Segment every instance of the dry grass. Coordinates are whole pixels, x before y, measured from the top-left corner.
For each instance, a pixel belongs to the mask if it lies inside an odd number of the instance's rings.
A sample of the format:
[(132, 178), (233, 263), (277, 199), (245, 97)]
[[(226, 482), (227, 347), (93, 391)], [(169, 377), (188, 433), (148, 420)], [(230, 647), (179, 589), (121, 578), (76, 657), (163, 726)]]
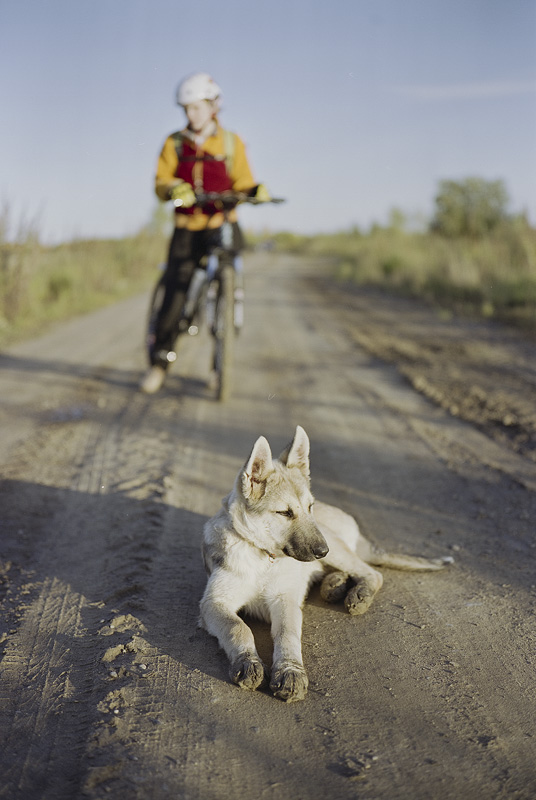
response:
[(33, 227), (19, 229), (15, 241), (7, 239), (7, 212), (0, 216), (0, 344), (37, 332), (49, 323), (87, 312), (148, 288), (155, 279), (157, 265), (166, 258), (167, 238), (162, 233), (149, 228), (132, 237), (119, 240), (78, 240), (53, 247), (42, 246)]
[(494, 233), (479, 239), (446, 239), (434, 233), (412, 233), (394, 228), (375, 228), (365, 236), (356, 230), (329, 235), (298, 237), (288, 233), (275, 235), (272, 239), (276, 249), (325, 257), (332, 266), (333, 273), (338, 279), (352, 281), (362, 285), (373, 285), (392, 292), (422, 298), (444, 308), (499, 319), (536, 331), (536, 230), (519, 220), (504, 225)]
[[(258, 245), (268, 239), (277, 250), (318, 256), (324, 259), (335, 278), (380, 287), (388, 291), (423, 298), (444, 308), (499, 319), (536, 331), (536, 230), (519, 220), (507, 224), (488, 237), (477, 239), (446, 239), (431, 233), (410, 233), (396, 227), (374, 228), (367, 235), (355, 230), (328, 235), (309, 237), (287, 233), (249, 237), (251, 244)], [(157, 265), (166, 258), (168, 235), (161, 224), (150, 224), (136, 236), (118, 240), (77, 240), (53, 247), (41, 246), (36, 225), (32, 222), (20, 225), (16, 235), (8, 238), (9, 214), (5, 207), (0, 213), (0, 344), (35, 333), (49, 323), (87, 312), (150, 287), (155, 279)]]

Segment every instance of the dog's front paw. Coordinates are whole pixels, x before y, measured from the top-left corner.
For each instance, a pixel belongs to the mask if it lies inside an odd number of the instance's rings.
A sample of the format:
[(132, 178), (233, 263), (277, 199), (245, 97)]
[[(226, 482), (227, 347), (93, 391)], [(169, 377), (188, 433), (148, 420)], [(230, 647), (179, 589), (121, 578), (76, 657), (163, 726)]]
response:
[(274, 695), (285, 702), (292, 702), (304, 699), (308, 688), (308, 680), (306, 672), (302, 666), (294, 662), (282, 662), (274, 667), (271, 677), (270, 687)]
[(232, 681), (242, 688), (252, 690), (257, 689), (263, 681), (265, 676), (265, 668), (263, 663), (257, 657), (245, 654), (241, 656), (231, 664), (230, 673), (230, 677)]
[(354, 615), (360, 615), (366, 612), (373, 600), (376, 590), (369, 584), (365, 578), (360, 578), (350, 589), (347, 594), (344, 601), (345, 607), (349, 614)]

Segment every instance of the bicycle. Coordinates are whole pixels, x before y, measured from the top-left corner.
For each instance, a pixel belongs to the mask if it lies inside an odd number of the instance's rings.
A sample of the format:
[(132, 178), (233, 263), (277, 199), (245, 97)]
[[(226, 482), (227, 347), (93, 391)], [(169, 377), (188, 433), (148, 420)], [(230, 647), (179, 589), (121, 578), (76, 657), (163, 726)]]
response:
[[(229, 211), (241, 203), (260, 204), (266, 202), (281, 204), (285, 200), (273, 197), (270, 201), (260, 201), (244, 193), (228, 191), (223, 193), (210, 192), (196, 195), (196, 205), (203, 207), (211, 204), (224, 214), (224, 221), (221, 227), (215, 230), (216, 242), (208, 249), (203, 265), (196, 268), (190, 282), (176, 336), (183, 334), (197, 335), (203, 325), (207, 326), (210, 334), (214, 340), (213, 361), (212, 365), (217, 399), (223, 401), (229, 397), (230, 391), (235, 338), (242, 328), (244, 316), (243, 258), (233, 245), (233, 228), (229, 218)], [(150, 350), (155, 338), (154, 332), (157, 312), (161, 305), (164, 286), (162, 276), (156, 286), (151, 301), (148, 326), (147, 343)], [(177, 357), (175, 350), (165, 354), (168, 362), (174, 362)]]

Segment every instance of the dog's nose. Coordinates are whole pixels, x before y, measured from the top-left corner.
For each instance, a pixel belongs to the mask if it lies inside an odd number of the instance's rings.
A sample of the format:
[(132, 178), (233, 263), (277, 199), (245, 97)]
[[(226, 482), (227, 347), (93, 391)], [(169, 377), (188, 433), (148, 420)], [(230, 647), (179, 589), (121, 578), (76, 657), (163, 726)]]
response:
[(313, 548), (313, 553), (316, 559), (320, 559), (326, 556), (329, 551), (329, 548), (326, 543), (322, 543)]

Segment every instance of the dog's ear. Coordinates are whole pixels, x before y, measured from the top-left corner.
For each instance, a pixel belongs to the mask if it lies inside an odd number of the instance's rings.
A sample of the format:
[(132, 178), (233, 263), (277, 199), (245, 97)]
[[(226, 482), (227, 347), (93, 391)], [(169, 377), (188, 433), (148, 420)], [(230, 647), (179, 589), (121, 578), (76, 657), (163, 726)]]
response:
[(251, 500), (258, 500), (262, 498), (265, 492), (267, 478), (274, 470), (271, 451), (268, 442), (264, 436), (260, 436), (254, 445), (251, 453), (241, 473), (241, 484), (242, 492), (245, 498)]
[(305, 431), (301, 426), (297, 426), (294, 439), (280, 455), (279, 461), (289, 467), (298, 467), (308, 480), (310, 475), (309, 460), (309, 455), (310, 445), (308, 437)]

